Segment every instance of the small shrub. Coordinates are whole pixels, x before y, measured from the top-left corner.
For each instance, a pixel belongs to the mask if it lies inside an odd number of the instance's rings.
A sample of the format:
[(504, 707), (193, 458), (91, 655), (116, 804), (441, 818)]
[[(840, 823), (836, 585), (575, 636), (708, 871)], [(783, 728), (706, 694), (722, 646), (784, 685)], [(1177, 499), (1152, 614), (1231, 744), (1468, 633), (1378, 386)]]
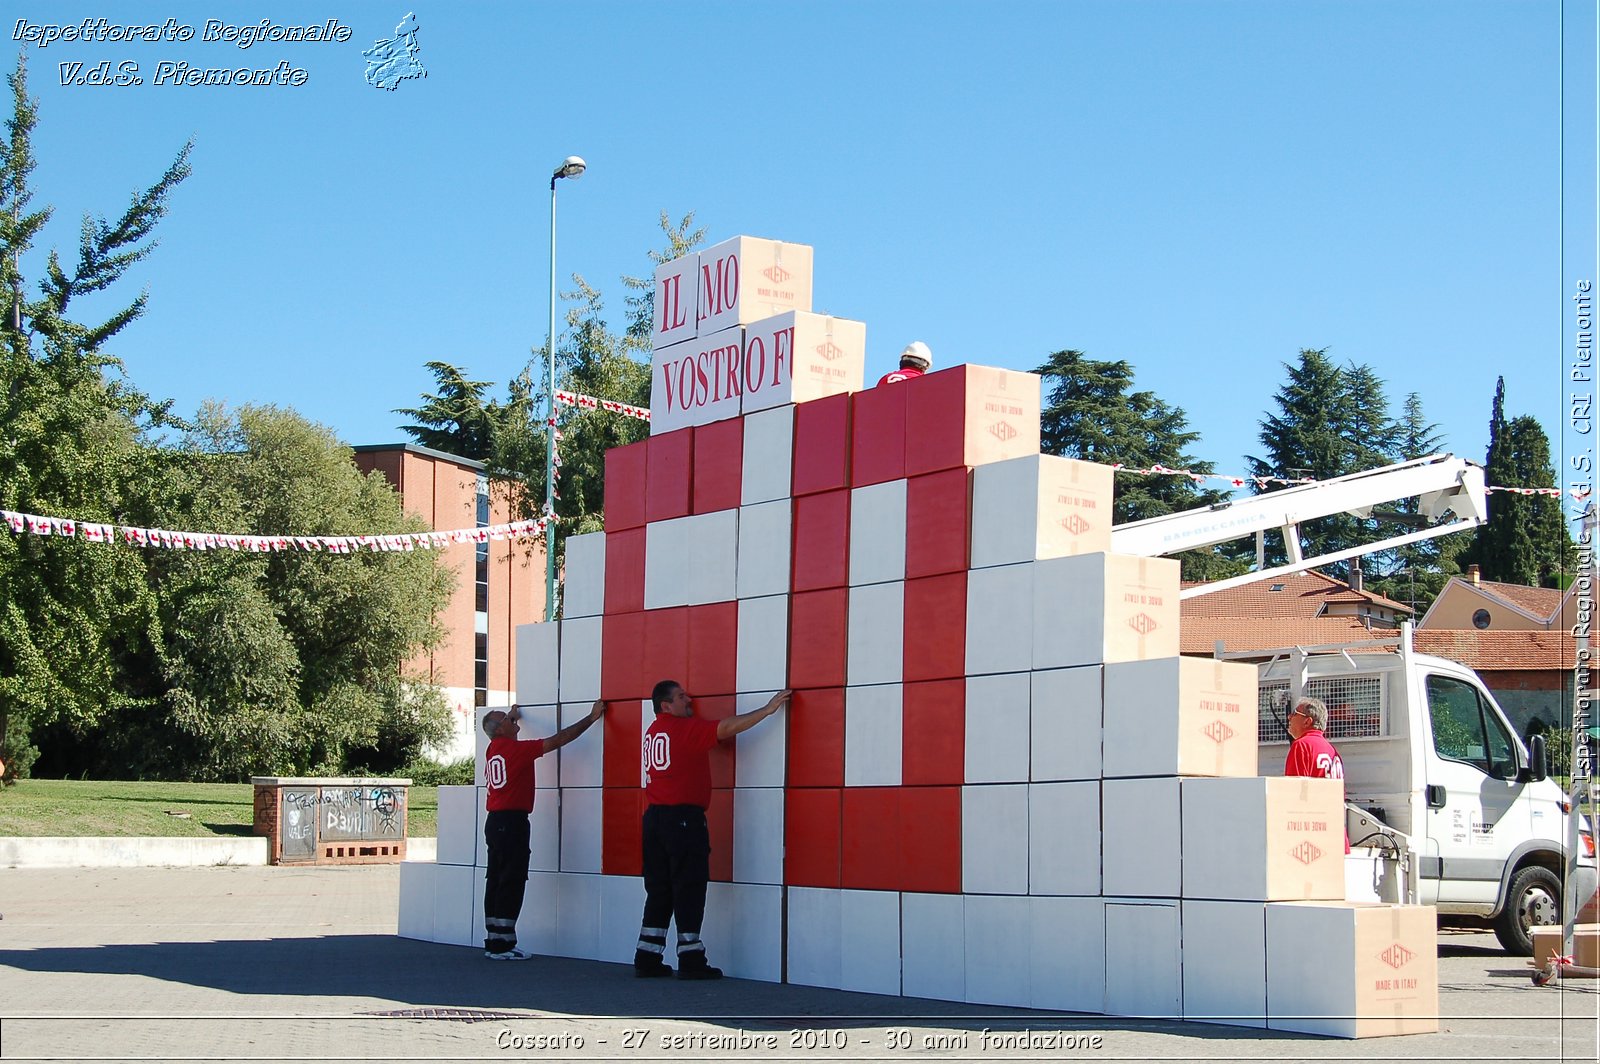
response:
[(402, 778), (411, 778), (414, 786), (449, 786), (472, 785), (474, 781), (474, 758), (467, 757), (452, 762), (440, 763), (423, 758), (415, 760), (398, 770), (395, 775)]

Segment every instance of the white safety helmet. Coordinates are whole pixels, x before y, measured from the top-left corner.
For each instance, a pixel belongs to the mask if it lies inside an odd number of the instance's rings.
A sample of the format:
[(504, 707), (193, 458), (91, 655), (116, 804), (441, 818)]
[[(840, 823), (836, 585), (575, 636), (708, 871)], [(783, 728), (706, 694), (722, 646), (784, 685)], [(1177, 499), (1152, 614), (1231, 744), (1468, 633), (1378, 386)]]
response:
[(902, 364), (908, 361), (916, 363), (925, 371), (931, 368), (931, 352), (928, 346), (922, 341), (914, 341), (905, 347), (900, 356)]

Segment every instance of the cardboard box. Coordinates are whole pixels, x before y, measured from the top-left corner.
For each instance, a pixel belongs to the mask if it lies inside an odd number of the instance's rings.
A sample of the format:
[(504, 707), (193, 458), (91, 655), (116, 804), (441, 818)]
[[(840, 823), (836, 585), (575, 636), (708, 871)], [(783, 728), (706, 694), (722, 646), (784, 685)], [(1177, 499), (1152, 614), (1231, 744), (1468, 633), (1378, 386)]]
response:
[(787, 981), (792, 984), (835, 988), (840, 987), (841, 927), (841, 892), (836, 889), (789, 887), (788, 892)]
[(847, 687), (845, 694), (844, 781), (845, 787), (896, 787), (901, 784), (902, 718), (902, 687), (898, 682), (879, 685)]
[(748, 324), (788, 310), (811, 310), (813, 249), (807, 245), (739, 235), (698, 252), (697, 317), (698, 336), (734, 325)]
[[(735, 780), (736, 786), (743, 788), (783, 787), (786, 776), (788, 713), (785, 709), (774, 717), (739, 735), (736, 741), (738, 753)], [(763, 707), (777, 691), (744, 692), (735, 696), (735, 712), (743, 714)]]
[(840, 895), (840, 989), (870, 993), (897, 995), (901, 992), (900, 896), (897, 892), (845, 890)]
[(775, 595), (770, 597), (739, 599), (738, 612), (736, 687), (739, 692), (782, 690), (788, 686), (788, 635), (789, 603), (787, 595)]
[[(534, 805), (530, 818), (530, 871), (555, 872), (559, 870), (561, 803), (561, 792), (557, 787), (536, 787)], [(480, 862), (485, 868), (487, 864), (487, 848), (484, 842)], [(482, 834), (481, 821), (478, 834), (481, 840)]]
[(647, 521), (653, 522), (688, 516), (692, 510), (693, 430), (687, 426), (670, 432), (652, 421), (654, 435), (647, 441), (645, 497), (645, 514)]
[(1101, 715), (1103, 666), (1083, 666), (1078, 668), (1037, 671), (1031, 674), (1030, 781), (1100, 780), (1102, 773)]
[(399, 886), (397, 936), (427, 942), (434, 941), (434, 912), (436, 904), (437, 864), (406, 860), (399, 868)]
[(1109, 552), (1112, 523), (1113, 470), (1108, 466), (1049, 455), (1035, 454), (981, 466), (973, 471), (972, 536), (971, 563), (974, 568), (1074, 555)]
[(790, 589), (792, 520), (790, 499), (781, 499), (740, 507), (735, 596), (741, 599), (787, 594)]
[(1025, 897), (983, 896), (969, 893), (965, 900), (965, 1001), (972, 1003), (1024, 1006), (1032, 1000), (1030, 953), (1028, 939), (1031, 922), (1031, 900)]
[(849, 588), (846, 681), (849, 685), (899, 684), (903, 676), (904, 582), (898, 581)]
[(958, 894), (902, 893), (901, 898), (901, 936), (902, 993), (907, 996), (953, 1001), (965, 1001), (965, 898)]
[(1017, 565), (970, 570), (967, 575), (968, 585), (966, 605), (966, 670), (969, 675), (1026, 672), (1032, 667), (1034, 608), (1034, 571), (1031, 562)]
[(917, 442), (906, 451), (906, 474), (912, 476), (965, 466), (971, 467), (1040, 452), (1041, 381), (1035, 374), (971, 365), (959, 365), (903, 382), (907, 389), (907, 439)]
[(689, 574), (688, 605), (699, 605), (732, 601), (736, 596), (736, 587), (739, 510), (727, 509), (688, 518), (689, 551), (678, 563), (687, 562)]
[(603, 620), (599, 616), (562, 620), (560, 698), (562, 702), (591, 702), (601, 694)]
[(1032, 897), (1028, 903), (1030, 918), (1028, 934), (1031, 1008), (1097, 1013), (1103, 1009), (1105, 996), (1104, 901), (1098, 897)]
[(733, 881), (743, 883), (783, 884), (784, 792), (781, 787), (742, 787), (735, 787), (733, 794), (734, 808)]
[(969, 895), (982, 894), (1024, 895), (1028, 893), (1029, 857), (1029, 789), (1027, 784), (966, 785), (962, 789), (962, 890)]
[(605, 567), (605, 532), (594, 532), (567, 537), (565, 544), (565, 560), (561, 594), (562, 618), (566, 620), (602, 615), (604, 608)]
[(891, 387), (871, 387), (857, 391), (852, 397), (852, 458), (851, 483), (860, 486), (904, 480), (907, 443), (905, 390)]
[(560, 873), (557, 879), (557, 930), (555, 951), (557, 955), (583, 959), (599, 959), (601, 901), (598, 875), (567, 873)]
[(964, 744), (964, 783), (1025, 783), (1029, 776), (1030, 674), (1022, 672), (969, 677), (966, 682)]
[(850, 487), (850, 396), (843, 394), (810, 401), (794, 407), (792, 490), (795, 497), (829, 491), (836, 491)]
[(1045, 669), (1178, 656), (1179, 563), (1172, 559), (1151, 559), (1109, 554), (1090, 554), (1033, 562), (1033, 669)]
[[(603, 721), (591, 727), (578, 739), (564, 747), (554, 755), (560, 759), (562, 785), (569, 787), (600, 787), (603, 783), (605, 730)], [(565, 702), (559, 707), (561, 727), (567, 727), (586, 717), (592, 708), (592, 700), (585, 702)], [(625, 712), (627, 707), (619, 707)]]
[(601, 873), (608, 876), (640, 876), (642, 872), (642, 816), (646, 804), (642, 789), (635, 788), (611, 787), (602, 790)]
[(1241, 777), (1257, 775), (1258, 670), (1254, 664), (1171, 657), (1105, 666), (1104, 769), (1106, 777), (1165, 775)]
[(850, 492), (843, 489), (796, 498), (793, 502), (793, 524), (794, 532), (792, 589), (798, 592), (847, 587), (849, 580)]
[(791, 405), (747, 414), (743, 417), (744, 435), (743, 466), (741, 480), (741, 504), (745, 505), (790, 498), (794, 442), (794, 409)]
[(561, 623), (538, 622), (518, 625), (515, 630), (516, 703), (521, 704), (539, 703), (553, 704), (558, 700)]
[(603, 788), (581, 788), (570, 787), (562, 789), (560, 862), (562, 872), (600, 873), (602, 866), (603, 812)]
[(694, 433), (694, 453), (691, 490), (693, 513), (701, 514), (736, 508), (741, 505), (743, 457), (743, 419), (737, 419), (697, 426)]
[[(837, 889), (841, 881), (842, 851), (842, 787), (791, 787), (786, 790), (784, 806), (784, 883), (792, 887)], [(791, 890), (791, 922), (795, 919)], [(795, 981), (791, 962), (791, 981)]]
[(1193, 778), (1181, 780), (1182, 819), (1183, 897), (1191, 899), (1270, 901), (1342, 899), (1344, 895), (1344, 823), (1343, 784), (1339, 779), (1281, 778)]
[(696, 338), (698, 326), (697, 318), (699, 269), (699, 253), (693, 252), (657, 266), (654, 276), (654, 314), (652, 326), (652, 347), (657, 350)]
[(907, 579), (951, 573), (964, 573), (969, 568), (970, 500), (970, 472), (963, 467), (907, 479), (906, 510), (907, 539), (905, 564)]
[(1058, 782), (1028, 786), (1029, 894), (1037, 895), (1099, 896), (1102, 892), (1102, 868), (1101, 795), (1099, 781)]
[(481, 899), (482, 891), (473, 888), (482, 882), (483, 869), (469, 866), (434, 864), (434, 879), (433, 941), (443, 944), (482, 947), (484, 930)]
[(642, 524), (638, 527), (608, 532), (605, 545), (605, 559), (606, 579), (603, 592), (604, 614), (609, 615), (644, 610), (647, 529)]
[(903, 684), (902, 781), (907, 786), (961, 785), (964, 775), (965, 690), (966, 680), (948, 679)]
[(1180, 781), (1175, 777), (1107, 780), (1102, 782), (1103, 872), (1103, 893), (1128, 897), (1177, 898), (1181, 892), (1183, 868), (1181, 850), (1180, 809)]
[(849, 525), (849, 584), (861, 585), (904, 580), (906, 571), (907, 533), (906, 480), (898, 480), (852, 489)]
[(700, 548), (693, 536), (695, 517), (684, 517), (670, 520), (653, 521), (645, 527), (646, 539), (644, 593), (644, 609), (653, 610), (685, 605), (689, 601), (691, 592), (693, 556)]
[(1439, 1030), (1437, 915), (1433, 906), (1405, 906), (1344, 902), (1271, 903), (1266, 906), (1267, 1028), (1351, 1038), (1435, 1032)]
[(543, 956), (552, 956), (557, 954), (559, 872), (530, 872), (525, 893), (525, 900), (516, 924), (518, 948)]
[[(1591, 969), (1600, 969), (1600, 924), (1574, 924), (1572, 957), (1574, 966)], [(1544, 968), (1554, 956), (1566, 955), (1562, 948), (1564, 944), (1563, 927), (1559, 925), (1533, 927), (1532, 931), (1533, 951), (1532, 967)]]
[(706, 942), (710, 963), (723, 969), (729, 977), (775, 982), (782, 979), (782, 887), (736, 883), (712, 883), (708, 885), (706, 915), (701, 937)]
[(640, 527), (646, 522), (645, 505), (648, 439), (628, 445), (610, 448), (605, 455), (604, 507), (606, 532), (615, 532)]
[(651, 437), (675, 430), (740, 417), (743, 381), (745, 329), (733, 326), (652, 351), (651, 412)]
[(863, 322), (793, 310), (753, 323), (745, 330), (743, 410), (747, 413), (828, 396), (861, 391), (864, 381), (866, 328)]
[(1105, 909), (1105, 1014), (1176, 1019), (1183, 1017), (1181, 916), (1176, 902), (1135, 899), (1107, 899)]
[(437, 793), (436, 864), (470, 865), (476, 863), (477, 808), (477, 788), (470, 785), (457, 786), (439, 786)]
[(967, 606), (968, 573), (957, 572), (909, 580), (905, 584), (905, 608), (906, 628), (903, 641), (903, 677), (906, 682), (962, 678), (966, 676)]
[(598, 880), (599, 912), (596, 953), (599, 959), (620, 962), (631, 958), (638, 943), (645, 893), (642, 879), (637, 876), (602, 875)]
[(1262, 1028), (1266, 1027), (1266, 929), (1265, 902), (1182, 901), (1183, 1001), (1185, 1019), (1229, 1025)]

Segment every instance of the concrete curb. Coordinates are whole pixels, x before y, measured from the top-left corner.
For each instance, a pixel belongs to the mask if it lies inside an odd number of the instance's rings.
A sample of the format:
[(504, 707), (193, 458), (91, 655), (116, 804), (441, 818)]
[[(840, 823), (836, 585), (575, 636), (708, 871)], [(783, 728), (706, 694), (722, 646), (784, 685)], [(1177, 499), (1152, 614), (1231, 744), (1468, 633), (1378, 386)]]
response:
[[(127, 867), (174, 867), (267, 865), (269, 840), (263, 837), (0, 837), (0, 868)], [(436, 854), (435, 838), (414, 838), (407, 841), (408, 860), (433, 861)]]

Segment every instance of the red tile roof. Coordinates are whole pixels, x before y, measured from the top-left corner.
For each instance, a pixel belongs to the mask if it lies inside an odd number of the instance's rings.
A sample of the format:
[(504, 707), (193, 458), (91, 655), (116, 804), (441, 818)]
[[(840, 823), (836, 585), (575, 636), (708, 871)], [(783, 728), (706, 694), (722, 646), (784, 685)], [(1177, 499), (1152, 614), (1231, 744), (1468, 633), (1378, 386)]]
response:
[[(1369, 592), (1357, 591), (1340, 581), (1313, 570), (1260, 581), (1183, 601), (1182, 617), (1219, 617), (1240, 618), (1289, 617), (1316, 618), (1328, 603), (1366, 603), (1407, 616), (1413, 611), (1403, 604)], [(1282, 584), (1283, 590), (1274, 592), (1270, 588)]]
[(1489, 581), (1480, 581), (1475, 588), (1485, 594), (1519, 608), (1546, 621), (1559, 610), (1564, 593), (1558, 589), (1538, 588), (1514, 584)]
[(1450, 630), (1431, 629), (1415, 631), (1413, 646), (1420, 652), (1451, 659), (1477, 670), (1500, 671), (1532, 671), (1569, 670), (1575, 667), (1575, 642), (1569, 633), (1561, 631), (1475, 630)]
[(1312, 618), (1215, 617), (1193, 616), (1188, 613), (1189, 602), (1184, 602), (1180, 623), (1180, 653), (1188, 655), (1212, 655), (1217, 639), (1223, 640), (1225, 650), (1251, 650), (1372, 640), (1396, 637), (1398, 629), (1375, 627), (1369, 630), (1358, 618), (1345, 616)]

